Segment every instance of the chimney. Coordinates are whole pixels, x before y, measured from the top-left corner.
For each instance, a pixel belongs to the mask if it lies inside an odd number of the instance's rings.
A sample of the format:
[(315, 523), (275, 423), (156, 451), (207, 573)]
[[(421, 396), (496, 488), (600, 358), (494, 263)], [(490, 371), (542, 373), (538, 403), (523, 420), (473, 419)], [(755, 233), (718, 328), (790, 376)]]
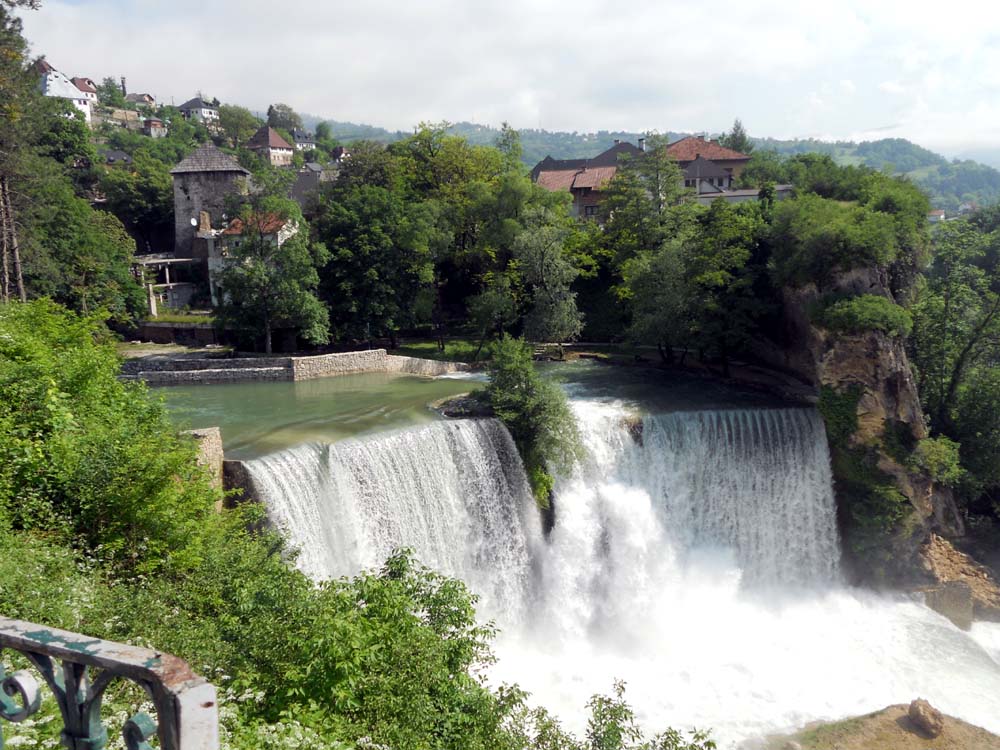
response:
[(645, 151), (646, 149), (646, 141), (645, 137), (642, 137), (638, 138), (638, 146), (641, 151)]
[(126, 79), (123, 75), (121, 78), (121, 87), (122, 95), (125, 96), (127, 95), (126, 80)]
[(615, 140), (614, 138), (614, 145), (620, 145), (621, 141), (621, 140), (616, 138)]

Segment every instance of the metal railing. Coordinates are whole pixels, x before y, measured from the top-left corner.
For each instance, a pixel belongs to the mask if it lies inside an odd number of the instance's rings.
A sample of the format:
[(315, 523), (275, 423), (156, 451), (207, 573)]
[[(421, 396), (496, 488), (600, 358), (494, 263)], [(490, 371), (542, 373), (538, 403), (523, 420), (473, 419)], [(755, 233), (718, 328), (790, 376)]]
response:
[(8, 674), (3, 661), (3, 650), (15, 651), (25, 657), (53, 694), (63, 719), (62, 743), (69, 750), (102, 750), (108, 743), (108, 729), (101, 717), (102, 700), (109, 685), (118, 678), (132, 682), (143, 688), (155, 708), (156, 718), (142, 712), (134, 714), (120, 729), (128, 750), (149, 750), (149, 739), (158, 737), (160, 750), (218, 750), (218, 716), (215, 686), (192, 672), (186, 662), (174, 656), (21, 621), (0, 617), (0, 749), (4, 745), (2, 720), (17, 723), (27, 719), (40, 709), (42, 687), (33, 670), (19, 670)]

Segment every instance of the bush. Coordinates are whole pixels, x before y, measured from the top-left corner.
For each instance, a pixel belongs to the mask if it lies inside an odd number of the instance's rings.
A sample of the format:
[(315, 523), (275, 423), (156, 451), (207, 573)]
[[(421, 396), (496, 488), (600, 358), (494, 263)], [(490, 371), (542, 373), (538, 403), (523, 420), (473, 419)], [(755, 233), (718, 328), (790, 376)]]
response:
[(881, 331), (891, 336), (907, 337), (912, 329), (913, 321), (909, 312), (888, 298), (880, 295), (861, 295), (835, 301), (818, 314), (816, 322), (829, 330), (845, 333), (859, 333), (871, 330)]
[(963, 480), (965, 472), (960, 463), (960, 448), (959, 444), (944, 436), (933, 438), (926, 438), (918, 442), (912, 456), (912, 464), (916, 467), (925, 471), (936, 482), (950, 486), (956, 486)]
[(553, 481), (549, 471), (567, 471), (579, 456), (580, 442), (577, 425), (564, 393), (553, 383), (542, 380), (535, 369), (530, 346), (521, 340), (505, 335), (493, 347), (492, 358), (489, 368), (490, 382), (484, 393), (498, 418), (507, 426), (523, 460), (527, 474), (537, 501), (543, 507), (547, 507)]

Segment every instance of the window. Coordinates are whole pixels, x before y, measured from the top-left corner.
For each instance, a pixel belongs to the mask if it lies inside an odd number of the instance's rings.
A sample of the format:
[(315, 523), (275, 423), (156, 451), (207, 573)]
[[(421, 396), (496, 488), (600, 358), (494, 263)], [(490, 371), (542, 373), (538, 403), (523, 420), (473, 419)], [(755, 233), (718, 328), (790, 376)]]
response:
[(584, 217), (591, 217), (596, 216), (597, 212), (597, 206), (589, 205), (584, 207)]

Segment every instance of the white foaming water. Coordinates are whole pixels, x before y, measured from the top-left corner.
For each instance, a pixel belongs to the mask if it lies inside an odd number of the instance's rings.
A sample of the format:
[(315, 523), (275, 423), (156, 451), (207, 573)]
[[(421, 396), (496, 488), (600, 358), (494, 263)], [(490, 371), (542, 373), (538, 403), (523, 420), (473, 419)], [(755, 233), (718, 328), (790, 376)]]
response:
[(308, 444), (247, 463), (257, 492), (267, 503), (269, 516), (300, 552), (297, 564), (307, 574), (318, 579), (354, 574), (381, 565), (396, 547), (412, 547), (421, 563), (446, 574), (463, 578), (482, 598), (482, 606), (488, 610), (518, 612), (530, 587), (531, 547), (542, 543), (540, 523), (517, 451), (506, 429), (496, 420), (464, 420), (381, 434), (373, 438), (346, 441), (332, 445)]
[(628, 682), (627, 696), (647, 728), (711, 726), (722, 747), (814, 720), (862, 713), (921, 696), (950, 713), (1000, 733), (1000, 626), (979, 624), (967, 635), (918, 602), (847, 589), (841, 582), (829, 463), (822, 423), (812, 410), (793, 409), (692, 412), (644, 418), (640, 429), (622, 405), (574, 400), (587, 455), (572, 475), (556, 482), (556, 524), (544, 542), (519, 460), (505, 429), (494, 421), (451, 422), (330, 446), (305, 446), (250, 463), (254, 480), (274, 519), (303, 551), (299, 565), (313, 576), (343, 575), (380, 564), (394, 546), (411, 545), (426, 564), (464, 579), (483, 597), (481, 612), (502, 626), (492, 680), (518, 682), (577, 731), (585, 726), (585, 701), (620, 678)]

